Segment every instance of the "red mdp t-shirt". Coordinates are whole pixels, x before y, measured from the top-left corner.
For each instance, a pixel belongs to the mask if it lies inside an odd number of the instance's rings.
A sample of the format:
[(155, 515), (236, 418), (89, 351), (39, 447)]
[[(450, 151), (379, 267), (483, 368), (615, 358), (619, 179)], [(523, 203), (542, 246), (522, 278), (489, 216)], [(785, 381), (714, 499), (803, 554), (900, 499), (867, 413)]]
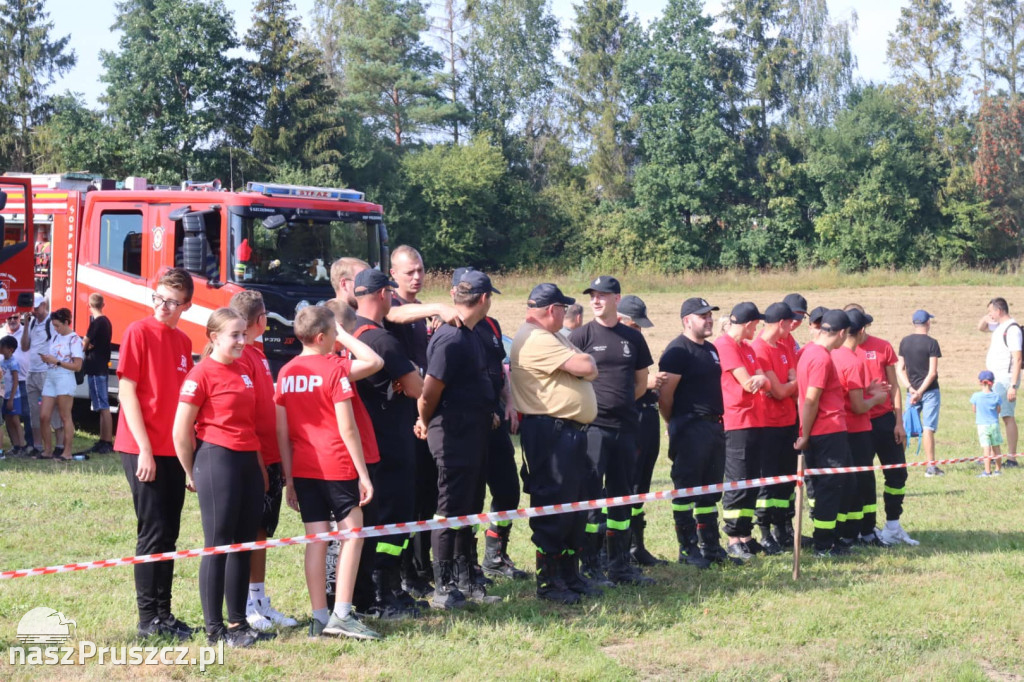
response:
[(763, 427), (766, 426), (761, 394), (751, 394), (744, 389), (732, 373), (732, 370), (742, 367), (753, 377), (758, 368), (753, 348), (746, 342), (738, 343), (728, 335), (721, 335), (715, 340), (714, 344), (719, 354), (722, 372), (721, 379), (724, 412), (723, 417), (724, 430), (731, 430)]
[(254, 346), (246, 345), (239, 361), (255, 385), (256, 403), (256, 433), (259, 443), (259, 449), (265, 465), (280, 463), (281, 459), (276, 434), (276, 410), (274, 402), (274, 384), (271, 370), (264, 354)]
[[(186, 334), (149, 317), (132, 323), (125, 331), (119, 350), (118, 377), (133, 381), (147, 434), (154, 456), (176, 457), (173, 442), (173, 419), (177, 405), (180, 386), (193, 366), (191, 342)], [(139, 455), (140, 449), (129, 427), (122, 409), (119, 416), (114, 450)]]
[[(865, 342), (859, 346), (856, 352), (865, 362), (869, 381), (876, 381), (880, 384), (887, 382), (886, 367), (895, 366), (898, 360), (896, 353), (890, 343), (877, 337), (867, 336)], [(869, 420), (893, 411), (891, 394), (887, 394), (885, 401), (871, 409), (868, 413)]]
[[(827, 349), (813, 342), (802, 348), (797, 368), (798, 398), (799, 406), (802, 414), (808, 386), (823, 389), (819, 401), (819, 409), (809, 435), (814, 436), (846, 431), (844, 392), (835, 366)], [(806, 434), (806, 425), (801, 425), (801, 431)]]
[[(774, 347), (769, 344), (761, 337), (757, 337), (751, 344), (759, 366), (764, 372), (773, 371), (780, 382), (785, 383), (789, 382), (789, 372), (796, 370), (795, 361), (788, 347), (779, 342)], [(783, 399), (776, 399), (766, 393), (763, 397), (763, 403), (765, 415), (765, 426), (772, 427), (790, 427), (795, 424), (797, 420), (796, 405), (791, 396)]]
[(190, 371), (180, 390), (179, 401), (199, 407), (195, 426), (197, 439), (236, 451), (257, 451), (259, 444), (256, 434), (256, 398), (255, 385), (248, 373), (249, 369), (247, 364), (235, 362), (227, 365), (207, 357)]
[(846, 414), (847, 432), (852, 433), (859, 433), (871, 430), (871, 423), (868, 413), (856, 414), (853, 410), (849, 392), (858, 389), (864, 390), (870, 385), (865, 364), (856, 352), (845, 347), (841, 347), (832, 352), (832, 359), (838, 373), (844, 392), (844, 402)]
[[(292, 454), (292, 477), (324, 480), (355, 480), (358, 476), (349, 452), (340, 435), (334, 405), (347, 401), (355, 401), (355, 389), (349, 378), (350, 362), (333, 355), (300, 355), (289, 362), (279, 371), (275, 402), (286, 409)], [(363, 446), (365, 460), (369, 465), (380, 460), (372, 437), (372, 424), (365, 427), (356, 418), (356, 423)], [(370, 429), (373, 452), (367, 451), (366, 427)]]

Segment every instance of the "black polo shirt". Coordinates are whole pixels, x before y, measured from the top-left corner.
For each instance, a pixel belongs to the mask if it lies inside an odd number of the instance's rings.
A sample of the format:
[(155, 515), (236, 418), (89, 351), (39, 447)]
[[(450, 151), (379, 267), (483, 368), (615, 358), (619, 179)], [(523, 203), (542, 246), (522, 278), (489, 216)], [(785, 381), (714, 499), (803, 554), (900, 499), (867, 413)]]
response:
[(410, 435), (417, 416), (416, 401), (402, 393), (394, 393), (393, 382), (416, 369), (395, 335), (368, 318), (356, 316), (356, 337), (371, 347), (384, 361), (384, 368), (371, 376), (356, 382), (356, 388), (371, 418), (382, 456), (386, 456), (384, 442), (390, 443), (401, 430), (401, 435)]
[(494, 318), (487, 317), (474, 326), (474, 330), (479, 336), (484, 346), (487, 373), (495, 395), (494, 409), (498, 412), (502, 391), (505, 383), (504, 362), (506, 355), (500, 325)]
[[(486, 371), (486, 353), (480, 336), (477, 332), (466, 327), (459, 327), (443, 324), (435, 331), (427, 348), (426, 374), (442, 381), (445, 385), (437, 411), (490, 411), (495, 399), (494, 389)], [(478, 325), (487, 323), (481, 320)]]
[(715, 346), (708, 341), (698, 345), (681, 334), (667, 346), (659, 361), (659, 371), (680, 375), (681, 378), (674, 393), (672, 414), (673, 418), (691, 413), (715, 415), (720, 416), (724, 412), (721, 385), (721, 365)]
[[(404, 324), (391, 323), (385, 320), (385, 328), (397, 337), (405, 350), (407, 356), (422, 370), (426, 366), (427, 358), (426, 354), (428, 343), (430, 339), (430, 331), (429, 318), (423, 318), (412, 323)], [(402, 300), (396, 293), (392, 295), (392, 308), (414, 302)]]
[(594, 425), (610, 428), (618, 428), (637, 425), (639, 419), (635, 395), (636, 371), (652, 366), (653, 360), (646, 341), (640, 332), (619, 322), (613, 327), (605, 327), (594, 320), (574, 330), (569, 337), (570, 342), (582, 351), (591, 355), (597, 364), (598, 376), (592, 383), (597, 398), (598, 412)]

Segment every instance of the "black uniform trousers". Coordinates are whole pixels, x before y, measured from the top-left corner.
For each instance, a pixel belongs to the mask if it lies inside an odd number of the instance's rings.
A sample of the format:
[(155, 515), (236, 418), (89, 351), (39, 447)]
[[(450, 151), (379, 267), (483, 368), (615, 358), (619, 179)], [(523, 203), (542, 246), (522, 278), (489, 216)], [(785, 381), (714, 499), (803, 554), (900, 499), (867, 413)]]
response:
[[(180, 519), (185, 497), (185, 473), (177, 457), (155, 456), (156, 475), (152, 482), (140, 482), (136, 476), (139, 455), (121, 452), (122, 465), (131, 489), (134, 507), (137, 518), (137, 533), (136, 556), (175, 551), (180, 527)], [(171, 615), (171, 598), (174, 564), (173, 560), (134, 565), (134, 573), (137, 605), (140, 623), (149, 623), (156, 618), (166, 619)]]
[[(761, 449), (763, 445), (764, 428), (731, 429), (725, 432), (725, 481), (739, 481), (758, 478), (761, 472)], [(724, 532), (730, 537), (746, 537), (751, 536), (758, 494), (757, 487), (740, 490), (727, 490), (723, 496)]]
[[(799, 437), (799, 421), (788, 427), (788, 436), (789, 448), (780, 461), (780, 472), (784, 475), (795, 475), (797, 471), (799, 452), (792, 447)], [(780, 495), (789, 501), (781, 516), (784, 522), (791, 522), (795, 515), (796, 481), (779, 485)]]
[[(793, 445), (795, 441), (792, 426), (784, 427), (766, 427), (762, 429), (762, 437), (760, 477), (780, 476), (795, 473), (796, 461)], [(788, 511), (791, 504), (790, 496), (793, 490), (793, 483), (766, 485), (758, 489), (755, 515), (758, 524), (766, 533), (771, 524), (783, 525), (788, 517)], [(786, 470), (792, 459), (792, 471)]]
[[(586, 432), (588, 427), (575, 422), (537, 415), (524, 415), (520, 425), (520, 441), (523, 449), (524, 463), (522, 468), (523, 490), (530, 495), (530, 506), (542, 506), (575, 502), (582, 500), (583, 475), (588, 460)], [(584, 517), (579, 512), (530, 518), (532, 540), (537, 550), (544, 554), (552, 555), (575, 551), (582, 545)]]
[[(871, 433), (874, 451), (881, 465), (906, 464), (904, 445), (896, 443), (894, 435), (896, 416), (891, 411), (871, 420), (872, 428)], [(883, 469), (884, 486), (883, 491), (883, 500), (886, 517), (888, 521), (898, 521), (902, 515), (908, 472), (906, 468)]]
[[(389, 524), (414, 520), (415, 515), (416, 481), (413, 475), (416, 465), (416, 439), (410, 426), (407, 433), (392, 434), (389, 438), (377, 438), (381, 458), (373, 473), (374, 499), (377, 504), (377, 514), (375, 524)], [(382, 569), (400, 566), (402, 552), (409, 546), (409, 533), (364, 539), (364, 546), (372, 545), (375, 568)]]
[[(417, 439), (415, 453), (415, 520), (428, 520), (433, 518), (437, 510), (438, 491), (437, 486), (438, 474), (436, 464), (427, 442)], [(432, 578), (431, 553), (431, 535), (427, 533), (415, 533), (412, 538), (412, 567), (417, 574)]]
[[(611, 428), (591, 425), (587, 433), (587, 464), (583, 495), (583, 500), (632, 495), (637, 455), (635, 426), (624, 426), (620, 428)], [(609, 530), (628, 531), (633, 509), (627, 505), (603, 509), (592, 509), (586, 512), (585, 532), (598, 534), (601, 521), (605, 521)]]
[[(855, 539), (862, 534), (866, 535), (874, 531), (876, 517), (877, 501), (875, 485), (875, 476), (873, 471), (855, 473), (851, 475), (854, 492), (851, 499), (850, 508), (846, 513), (847, 528), (845, 532), (841, 532), (841, 537)], [(871, 466), (873, 459), (873, 443), (870, 431), (848, 433), (852, 466)]]
[[(498, 427), (489, 431), (488, 442), (486, 483), (491, 493), (490, 511), (504, 511), (517, 509), (520, 499), (520, 484), (516, 465), (515, 450), (510, 434), (507, 420), (502, 420)], [(511, 526), (512, 520), (495, 522), (496, 526)]]
[[(832, 548), (836, 539), (837, 520), (841, 509), (845, 506), (849, 506), (853, 488), (853, 480), (850, 474), (828, 474), (814, 477), (815, 482), (814, 487), (815, 498), (813, 520), (814, 530), (813, 537), (815, 550), (827, 550)], [(807, 468), (830, 468), (850, 466), (852, 461), (846, 431), (820, 435), (810, 436), (805, 455)]]
[[(653, 475), (660, 449), (661, 422), (657, 404), (639, 404), (639, 425), (636, 437), (636, 447), (637, 453), (632, 494), (641, 494), (650, 492)], [(634, 518), (644, 514), (644, 505), (641, 501), (632, 507), (632, 514)]]
[[(438, 470), (437, 486), (438, 492), (436, 516), (452, 517), (482, 512), (483, 497), (481, 493), (486, 467), (486, 451), (492, 413), (461, 408), (447, 408), (443, 407), (430, 421), (427, 440)], [(458, 557), (471, 557), (473, 538), (472, 526), (466, 526), (431, 531), (431, 543), (434, 561), (451, 561)]]
[[(668, 422), (669, 445), (668, 456), (671, 462), (671, 478), (675, 489), (721, 484), (723, 480), (725, 459), (725, 437), (720, 416), (688, 414), (674, 417)], [(717, 506), (723, 495), (719, 492), (674, 499), (672, 503), (674, 521), (686, 534), (691, 534), (697, 525), (712, 525), (717, 529)]]
[[(378, 538), (369, 537), (364, 538), (353, 591), (353, 606), (357, 611), (364, 612), (374, 603), (374, 588), (372, 580), (372, 574), (375, 567), (377, 543)], [(362, 527), (368, 527), (380, 524), (380, 503), (377, 479), (378, 463), (366, 464), (371, 483), (374, 487), (374, 494), (370, 501), (362, 507), (363, 518)], [(328, 580), (327, 585), (328, 607), (333, 609), (335, 598), (335, 579), (340, 549), (340, 544), (336, 539), (328, 543)]]

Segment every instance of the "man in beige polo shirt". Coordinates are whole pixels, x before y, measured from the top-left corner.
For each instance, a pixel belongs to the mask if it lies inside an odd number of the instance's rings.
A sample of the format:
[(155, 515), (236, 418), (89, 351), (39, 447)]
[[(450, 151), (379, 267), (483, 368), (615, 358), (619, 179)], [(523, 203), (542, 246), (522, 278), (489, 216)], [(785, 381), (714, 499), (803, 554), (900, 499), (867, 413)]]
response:
[[(592, 357), (576, 349), (560, 334), (566, 309), (576, 301), (564, 295), (555, 284), (545, 283), (534, 288), (529, 297), (525, 323), (519, 329), (512, 343), (510, 377), (514, 401), (523, 416), (519, 429), (525, 462), (523, 469), (524, 490), (530, 494), (532, 507), (580, 501), (586, 455), (586, 429), (597, 413), (597, 400), (591, 383), (597, 376), (597, 366)], [(598, 595), (602, 593), (579, 575), (579, 560), (576, 552), (582, 545), (584, 516), (580, 513), (530, 518), (532, 538), (537, 550), (537, 594), (539, 598), (569, 604), (580, 602), (581, 595)]]

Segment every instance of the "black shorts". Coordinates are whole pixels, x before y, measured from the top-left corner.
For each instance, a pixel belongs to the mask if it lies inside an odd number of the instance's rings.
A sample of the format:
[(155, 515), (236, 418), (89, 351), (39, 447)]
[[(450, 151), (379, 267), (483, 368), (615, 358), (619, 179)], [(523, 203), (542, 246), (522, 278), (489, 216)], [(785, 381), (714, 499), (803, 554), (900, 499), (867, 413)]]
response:
[(293, 484), (300, 510), (300, 515), (303, 523), (315, 523), (329, 521), (333, 512), (334, 519), (339, 523), (347, 517), (352, 510), (358, 507), (360, 497), (358, 479), (343, 481), (329, 481), (305, 478), (293, 478)]
[(282, 500), (282, 466), (279, 462), (266, 466), (269, 484), (268, 488), (264, 495), (263, 512), (261, 527), (268, 537), (272, 537), (278, 524)]

